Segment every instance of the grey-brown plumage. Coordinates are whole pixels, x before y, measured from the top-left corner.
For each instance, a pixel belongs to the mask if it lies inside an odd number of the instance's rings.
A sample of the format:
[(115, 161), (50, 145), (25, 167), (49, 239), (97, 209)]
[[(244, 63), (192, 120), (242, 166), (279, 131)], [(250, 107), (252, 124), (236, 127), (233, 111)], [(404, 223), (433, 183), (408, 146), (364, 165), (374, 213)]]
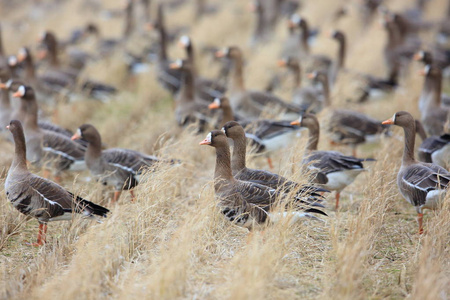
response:
[[(230, 221), (234, 222), (238, 225), (251, 229), (256, 224), (260, 224), (265, 223), (269, 219), (273, 221), (277, 220), (277, 216), (271, 213), (271, 209), (275, 206), (277, 200), (283, 197), (277, 190), (259, 184), (235, 179), (232, 174), (229, 147), (226, 135), (221, 131), (216, 130), (209, 133), (205, 140), (200, 143), (202, 145), (209, 145), (216, 148), (216, 164), (214, 178), (214, 182), (215, 194), (219, 201), (219, 206), (222, 212)], [(326, 214), (318, 209), (297, 205), (299, 210), (303, 209), (304, 212), (297, 211), (292, 214), (293, 222), (304, 217), (313, 217), (310, 213)]]
[(422, 220), (423, 216), (423, 209), (436, 209), (439, 207), (438, 203), (443, 199), (445, 194), (450, 186), (450, 173), (440, 166), (430, 163), (425, 163), (416, 161), (414, 155), (415, 134), (416, 134), (414, 118), (407, 112), (401, 111), (394, 114), (392, 118), (383, 122), (384, 123), (398, 125), (404, 129), (405, 138), (402, 164), (397, 176), (397, 184), (400, 191), (404, 198), (415, 207), (418, 214), (419, 226), (419, 233), (423, 232)]
[(422, 142), (418, 149), (418, 155), (419, 161), (436, 164), (446, 169), (448, 169), (450, 165), (450, 134), (444, 134), (440, 136), (435, 136), (427, 137), (425, 130), (419, 120), (415, 120), (416, 132), (421, 138)]
[(265, 92), (257, 91), (250, 91), (245, 88), (243, 73), (243, 58), (241, 50), (237, 47), (233, 47), (229, 47), (217, 52), (215, 56), (229, 58), (232, 62), (232, 73), (230, 77), (230, 81), (228, 87), (230, 103), (234, 111), (245, 118), (252, 119), (258, 118), (262, 112), (270, 108), (276, 111), (278, 110), (283, 116), (290, 119), (298, 116), (302, 111), (301, 107), (288, 103), (273, 95)]
[(323, 197), (318, 194), (320, 192), (327, 192), (327, 190), (312, 186), (302, 186), (295, 182), (289, 180), (277, 174), (263, 170), (246, 168), (246, 138), (244, 128), (238, 123), (234, 121), (226, 123), (222, 129), (225, 133), (227, 137), (233, 139), (233, 152), (231, 162), (232, 173), (235, 179), (252, 182), (267, 186), (271, 188), (286, 192), (293, 190), (298, 192), (298, 197), (305, 201), (312, 203), (323, 200)]
[(105, 185), (113, 186), (116, 192), (114, 202), (118, 199), (122, 190), (131, 190), (138, 185), (140, 176), (143, 171), (150, 168), (154, 168), (156, 163), (161, 162), (159, 158), (128, 149), (113, 148), (102, 151), (102, 146), (101, 137), (95, 126), (88, 124), (82, 124), (72, 139), (82, 138), (88, 142), (88, 147), (85, 156), (85, 162), (92, 175)]
[[(105, 217), (109, 210), (75, 195), (69, 192), (57, 184), (53, 182), (30, 173), (27, 168), (26, 161), (26, 147), (24, 133), (20, 121), (12, 120), (8, 128), (13, 135), (15, 146), (15, 154), (5, 182), (5, 188), (8, 200), (22, 213), (36, 218), (42, 224), (52, 221), (63, 220), (71, 220), (71, 213), (79, 213), (89, 217), (98, 216)], [(40, 245), (46, 240), (42, 238), (40, 231), (37, 244)]]
[(340, 192), (354, 181), (358, 175), (364, 171), (365, 171), (362, 161), (369, 161), (372, 159), (362, 159), (351, 156), (346, 156), (339, 152), (335, 151), (317, 151), (317, 149), (320, 133), (320, 125), (315, 115), (307, 113), (300, 117), (298, 121), (291, 122), (293, 124), (308, 128), (309, 132), (309, 139), (307, 147), (308, 153), (301, 164), (309, 169), (313, 176), (313, 182), (321, 184), (327, 189), (336, 191), (336, 209), (338, 208), (340, 197)]
[(24, 126), (25, 130), (27, 147), (27, 157), (30, 162), (40, 166), (46, 166), (53, 170), (57, 176), (59, 172), (71, 169), (74, 170), (81, 170), (85, 168), (84, 161), (84, 157), (85, 147), (80, 144), (71, 141), (69, 137), (54, 131), (45, 130), (38, 126), (38, 108), (33, 89), (28, 86), (20, 86), (18, 90), (14, 95), (22, 101), (26, 107), (26, 114)]

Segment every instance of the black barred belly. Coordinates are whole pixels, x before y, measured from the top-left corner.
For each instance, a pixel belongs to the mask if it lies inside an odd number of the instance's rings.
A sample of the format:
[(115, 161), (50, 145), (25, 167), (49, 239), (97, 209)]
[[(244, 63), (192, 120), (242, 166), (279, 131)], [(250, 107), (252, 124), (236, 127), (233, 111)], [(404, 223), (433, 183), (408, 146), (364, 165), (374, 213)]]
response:
[(249, 215), (248, 213), (244, 213), (237, 208), (233, 208), (225, 207), (222, 211), (222, 213), (229, 221), (234, 222), (238, 225), (239, 225), (243, 226), (248, 220), (249, 219)]

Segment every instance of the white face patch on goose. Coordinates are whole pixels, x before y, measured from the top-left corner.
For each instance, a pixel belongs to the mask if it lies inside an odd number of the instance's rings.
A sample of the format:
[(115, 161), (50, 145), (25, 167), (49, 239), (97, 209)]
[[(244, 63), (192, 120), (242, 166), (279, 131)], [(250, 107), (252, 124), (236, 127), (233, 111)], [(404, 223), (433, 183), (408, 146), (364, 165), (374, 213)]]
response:
[(26, 89), (25, 91), (25, 86), (21, 85), (18, 89), (18, 92), (21, 97), (23, 97), (25, 95)]
[(222, 126), (221, 130), (226, 136), (226, 131), (224, 126), (223, 128)]
[(8, 89), (10, 88), (13, 82), (13, 81), (14, 80), (10, 79), (5, 83), (7, 84), (5, 84)]
[(430, 65), (426, 65), (424, 69), (425, 74), (427, 74), (428, 75), (430, 71), (431, 67)]
[(184, 62), (180, 59), (177, 59), (175, 62), (176, 66), (178, 67), (182, 67), (183, 63)]
[(221, 100), (219, 98), (215, 98), (213, 103), (219, 106), (219, 108), (221, 104)]
[(229, 54), (230, 49), (228, 48), (223, 48), (222, 51), (225, 56)]
[(299, 24), (301, 20), (301, 17), (297, 14), (293, 14), (290, 19), (292, 23), (297, 24)]
[(300, 115), (299, 119), (298, 120), (300, 126), (302, 123), (303, 116)]
[(8, 62), (9, 66), (15, 66), (17, 64), (17, 60), (16, 56), (11, 56), (8, 58)]
[(25, 48), (20, 48), (18, 52), (18, 55), (21, 56), (26, 57), (27, 54)]
[(395, 123), (396, 114), (395, 112), (392, 118), (393, 123)]
[(81, 137), (82, 137), (82, 134), (80, 128), (78, 128), (76, 132), (77, 135)]
[(190, 39), (187, 35), (183, 35), (180, 39), (180, 43), (181, 43), (185, 46), (191, 45), (190, 44)]
[(209, 133), (208, 134), (205, 139), (210, 145), (211, 143), (211, 141), (212, 137), (211, 132)]
[(39, 37), (39, 41), (41, 41), (42, 42), (45, 38), (47, 33), (48, 32), (44, 31), (40, 33)]

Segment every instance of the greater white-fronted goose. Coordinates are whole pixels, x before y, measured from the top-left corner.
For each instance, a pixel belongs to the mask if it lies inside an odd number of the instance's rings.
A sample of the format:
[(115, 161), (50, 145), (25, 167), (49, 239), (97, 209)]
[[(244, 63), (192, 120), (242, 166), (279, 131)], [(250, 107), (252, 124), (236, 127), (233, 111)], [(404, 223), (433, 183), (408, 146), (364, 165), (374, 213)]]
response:
[(450, 134), (444, 134), (440, 136), (435, 136), (427, 137), (425, 130), (422, 125), (420, 121), (415, 120), (416, 131), (422, 139), (422, 142), (418, 149), (418, 156), (420, 161), (428, 163), (433, 163), (438, 165), (448, 170), (450, 166)]
[(192, 45), (192, 41), (190, 37), (184, 34), (179, 40), (179, 45), (185, 49), (186, 53), (186, 59), (190, 64), (194, 73), (196, 76), (196, 91), (200, 98), (205, 99), (211, 101), (216, 98), (220, 97), (226, 92), (226, 88), (217, 82), (213, 80), (207, 79), (199, 76), (196, 68), (195, 61), (194, 46)]
[(15, 208), (25, 215), (36, 218), (39, 222), (39, 230), (37, 242), (32, 245), (39, 246), (44, 244), (46, 240), (47, 223), (52, 221), (67, 220), (72, 220), (72, 213), (79, 213), (86, 217), (106, 217), (109, 210), (84, 199), (69, 192), (57, 184), (53, 182), (35, 175), (28, 171), (26, 160), (26, 155), (27, 151), (23, 129), (20, 121), (14, 120), (7, 127), (12, 133), (15, 145), (15, 154), (5, 182), (5, 189), (8, 200), (12, 203)]
[(231, 161), (231, 167), (234, 178), (239, 180), (252, 182), (264, 185), (274, 189), (279, 189), (284, 192), (288, 192), (292, 190), (299, 190), (299, 196), (307, 197), (307, 201), (313, 203), (313, 202), (322, 201), (323, 198), (317, 193), (322, 192), (327, 192), (327, 190), (312, 186), (301, 186), (297, 183), (289, 180), (277, 174), (262, 170), (246, 168), (246, 147), (247, 143), (246, 138), (246, 134), (243, 127), (238, 123), (234, 121), (230, 121), (225, 124), (222, 129), (228, 138), (233, 139), (233, 151)]
[(256, 153), (264, 153), (267, 157), (268, 164), (271, 170), (274, 168), (272, 161), (270, 157), (271, 152), (284, 148), (296, 138), (299, 134), (298, 127), (290, 125), (290, 121), (276, 121), (268, 119), (248, 120), (235, 115), (233, 117), (233, 112), (230, 104), (228, 98), (223, 97), (221, 98), (216, 98), (214, 102), (209, 105), (209, 109), (222, 109), (223, 113), (222, 120), (222, 126), (229, 121), (238, 121), (239, 124), (245, 128), (247, 138), (251, 140), (251, 148)]
[(88, 142), (88, 147), (85, 153), (85, 162), (92, 175), (105, 185), (113, 186), (115, 190), (113, 202), (118, 200), (122, 190), (129, 190), (134, 201), (134, 197), (133, 188), (138, 185), (141, 173), (146, 169), (154, 168), (157, 163), (162, 161), (159, 158), (138, 152), (133, 150), (117, 148), (102, 150), (102, 143), (100, 134), (94, 126), (89, 124), (83, 124), (78, 128), (77, 132), (73, 135), (72, 140), (78, 139), (82, 138)]
[(421, 73), (421, 74), (425, 76), (425, 81), (423, 90), (419, 100), (419, 107), (421, 114), (421, 121), (428, 135), (437, 136), (441, 135), (445, 133), (444, 124), (450, 120), (450, 107), (441, 105), (442, 77), (442, 73), (439, 68), (428, 64)]
[(419, 234), (423, 234), (423, 209), (429, 209), (433, 210), (439, 207), (439, 203), (444, 197), (447, 190), (450, 186), (450, 173), (440, 166), (430, 163), (425, 163), (416, 161), (414, 154), (415, 136), (416, 132), (414, 118), (407, 112), (401, 111), (394, 114), (392, 118), (382, 122), (385, 124), (391, 124), (399, 126), (404, 129), (405, 139), (402, 164), (397, 176), (397, 184), (401, 193), (405, 199), (415, 207), (418, 214)]
[(80, 144), (71, 141), (69, 137), (59, 133), (42, 129), (38, 125), (38, 108), (33, 89), (29, 86), (22, 86), (12, 95), (25, 103), (27, 112), (24, 123), (24, 127), (26, 136), (27, 150), (27, 159), (32, 163), (53, 170), (55, 176), (59, 175), (61, 171), (70, 170), (78, 171), (85, 169), (84, 158), (85, 147)]
[(445, 50), (440, 48), (432, 48), (431, 50), (427, 51), (423, 50), (419, 51), (414, 54), (413, 59), (416, 61), (422, 62), (425, 66), (428, 65), (432, 65), (438, 67), (442, 70), (447, 69), (450, 65), (450, 63), (449, 50)]
[(318, 151), (317, 149), (320, 133), (320, 125), (315, 115), (307, 113), (305, 113), (296, 121), (294, 121), (290, 124), (308, 128), (309, 132), (309, 138), (307, 146), (307, 157), (303, 160), (302, 164), (310, 170), (315, 177), (313, 182), (324, 185), (322, 186), (329, 190), (336, 191), (336, 210), (339, 206), (340, 196), (341, 191), (353, 182), (359, 174), (365, 171), (362, 162), (372, 160), (370, 159), (362, 159), (351, 156), (346, 156), (339, 152), (335, 151)]
[(175, 117), (179, 125), (183, 127), (193, 123), (198, 123), (199, 127), (199, 131), (203, 131), (205, 126), (212, 121), (212, 119), (216, 114), (208, 109), (209, 102), (197, 96), (195, 80), (196, 80), (191, 64), (185, 60), (178, 60), (171, 64), (169, 68), (182, 72), (182, 82), (181, 87), (178, 93), (175, 97)]
[(216, 52), (216, 57), (226, 57), (232, 60), (232, 73), (230, 77), (228, 88), (230, 102), (233, 110), (248, 119), (255, 119), (259, 117), (262, 112), (270, 108), (280, 111), (285, 118), (296, 117), (302, 112), (301, 108), (294, 105), (290, 104), (271, 94), (263, 92), (247, 90), (244, 85), (243, 62), (242, 51), (237, 47), (232, 46)]
[(308, 75), (312, 78), (319, 83), (320, 87), (312, 86), (301, 87), (301, 68), (300, 64), (298, 60), (294, 58), (288, 58), (277, 61), (280, 67), (287, 67), (289, 71), (293, 74), (294, 78), (294, 87), (292, 99), (292, 102), (298, 105), (308, 112), (317, 113), (321, 111), (324, 106), (328, 106), (330, 101), (329, 97), (329, 85), (327, 76), (322, 76), (318, 73), (315, 75)]
[[(230, 153), (228, 141), (226, 136), (222, 131), (216, 130), (210, 132), (200, 145), (210, 145), (216, 149), (216, 161), (214, 177), (214, 184), (215, 194), (219, 201), (218, 206), (227, 219), (239, 226), (247, 228), (250, 230), (256, 225), (263, 224), (269, 221), (275, 222), (279, 220), (281, 216), (271, 213), (278, 199), (289, 201), (289, 199), (282, 199), (283, 195), (276, 190), (263, 185), (251, 182), (238, 180), (233, 177), (231, 167)], [(291, 216), (291, 222), (296, 222), (305, 217), (314, 218), (313, 213), (327, 215), (322, 211), (312, 207), (306, 207), (300, 203), (295, 203), (297, 208), (303, 210), (293, 212)]]

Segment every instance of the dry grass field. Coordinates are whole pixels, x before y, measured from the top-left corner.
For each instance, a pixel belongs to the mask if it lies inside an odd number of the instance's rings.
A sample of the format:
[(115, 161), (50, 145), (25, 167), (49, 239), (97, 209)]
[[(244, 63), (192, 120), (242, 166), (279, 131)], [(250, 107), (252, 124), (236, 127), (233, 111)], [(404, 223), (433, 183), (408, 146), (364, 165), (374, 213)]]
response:
[[(310, 221), (295, 225), (282, 222), (251, 234), (225, 220), (216, 208), (212, 183), (215, 161), (214, 149), (197, 145), (205, 137), (178, 128), (175, 122), (171, 97), (156, 81), (154, 71), (131, 78), (127, 77), (121, 54), (117, 53), (111, 59), (90, 64), (84, 75), (119, 86), (122, 92), (113, 100), (104, 104), (90, 100), (58, 104), (58, 123), (73, 130), (83, 123), (92, 123), (98, 128), (107, 146), (133, 149), (167, 158), (182, 159), (181, 165), (160, 168), (157, 172), (145, 174), (145, 179), (136, 189), (137, 200), (131, 203), (129, 193), (125, 192), (115, 207), (107, 203), (112, 191), (91, 180), (88, 172), (64, 174), (62, 185), (88, 199), (112, 209), (109, 216), (102, 224), (76, 217), (70, 222), (50, 222), (46, 246), (39, 248), (25, 246), (25, 242), (36, 238), (38, 222), (22, 215), (5, 199), (4, 182), (13, 154), (13, 145), (5, 140), (0, 140), (0, 299), (404, 299), (449, 299), (450, 292), (450, 194), (439, 211), (425, 213), (425, 234), (417, 235), (416, 210), (399, 195), (395, 179), (400, 165), (403, 146), (403, 132), (395, 127), (393, 137), (383, 139), (378, 145), (359, 148), (358, 156), (376, 158), (377, 162), (367, 163), (368, 170), (342, 193), (340, 211), (334, 212), (334, 194), (329, 195), (326, 223)], [(188, 4), (166, 13), (168, 28), (189, 24), (194, 46), (214, 45), (219, 46), (240, 45), (246, 56), (246, 87), (262, 89), (276, 69), (280, 51), (287, 34), (286, 22), (280, 22), (274, 38), (267, 44), (252, 48), (249, 43), (254, 24), (254, 15), (247, 10), (248, 1), (240, 0), (214, 1), (222, 7), (218, 14), (194, 22), (193, 4)], [(382, 52), (387, 33), (376, 22), (365, 32), (361, 29), (356, 1), (305, 1), (300, 13), (308, 19), (312, 27), (320, 26), (322, 31), (312, 49), (313, 53), (335, 54), (337, 46), (322, 33), (338, 27), (348, 35), (347, 69), (384, 75)], [(34, 46), (39, 32), (51, 28), (58, 36), (67, 37), (71, 29), (94, 20), (99, 23), (105, 37), (118, 37), (121, 33), (121, 19), (105, 20), (82, 8), (83, 0), (61, 1), (57, 8), (48, 10), (43, 18), (31, 17), (32, 1), (0, 1), (0, 19), (7, 53), (15, 53), (23, 45)], [(358, 105), (346, 100), (355, 98), (357, 85), (352, 73), (342, 73), (332, 94), (333, 107), (349, 107), (383, 121), (399, 110), (406, 110), (419, 117), (417, 102), (424, 78), (416, 74), (421, 65), (413, 63), (408, 74), (401, 79), (401, 88), (391, 97)], [(275, 171), (293, 180), (304, 181), (299, 169), (306, 142), (305, 135), (273, 156)], [(427, 19), (436, 20), (443, 16), (448, 0), (431, 0), (426, 13)], [(145, 33), (139, 28), (127, 43), (126, 48), (140, 47), (153, 33)], [(199, 72), (206, 76), (216, 74), (217, 68), (206, 58), (198, 55)], [(332, 23), (332, 14), (343, 2), (348, 7), (348, 15), (336, 24)], [(413, 1), (387, 0), (389, 8), (400, 10), (413, 5)], [(265, 157), (251, 157), (248, 164), (256, 168), (267, 168)], [(174, 59), (185, 55), (175, 44), (170, 46), (169, 56)], [(275, 94), (290, 100), (289, 83)], [(327, 137), (323, 133), (319, 145), (320, 149), (331, 149)], [(102, 0), (104, 7), (119, 8), (122, 2)], [(325, 110), (318, 116), (323, 122), (328, 114)], [(337, 148), (342, 152), (350, 154), (350, 148)], [(423, 35), (423, 40), (431, 40), (429, 33)]]

